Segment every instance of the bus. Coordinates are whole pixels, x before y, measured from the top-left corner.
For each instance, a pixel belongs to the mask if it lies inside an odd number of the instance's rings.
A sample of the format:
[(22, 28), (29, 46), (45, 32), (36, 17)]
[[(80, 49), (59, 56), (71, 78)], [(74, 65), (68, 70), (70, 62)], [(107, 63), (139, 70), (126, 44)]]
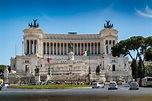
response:
[(142, 78), (142, 80), (141, 85), (147, 87), (145, 86), (150, 87), (151, 86), (152, 88), (152, 77), (146, 77)]

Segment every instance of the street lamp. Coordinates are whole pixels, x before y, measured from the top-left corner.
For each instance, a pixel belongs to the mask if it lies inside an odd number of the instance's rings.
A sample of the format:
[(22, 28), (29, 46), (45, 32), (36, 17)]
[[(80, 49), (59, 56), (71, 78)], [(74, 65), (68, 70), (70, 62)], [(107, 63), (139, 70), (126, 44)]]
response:
[(72, 85), (72, 65), (69, 65), (69, 78), (71, 82)]
[(110, 74), (110, 81), (112, 81), (112, 69), (110, 64), (106, 65), (108, 66), (108, 71)]
[(88, 74), (88, 84), (90, 84), (90, 77), (91, 71), (90, 64), (89, 62)]

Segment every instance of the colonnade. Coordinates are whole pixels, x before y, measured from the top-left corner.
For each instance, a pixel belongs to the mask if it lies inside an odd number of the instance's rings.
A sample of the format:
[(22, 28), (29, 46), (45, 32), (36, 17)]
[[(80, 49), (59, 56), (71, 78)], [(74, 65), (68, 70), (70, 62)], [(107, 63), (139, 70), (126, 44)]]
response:
[[(70, 52), (69, 47), (69, 43), (65, 43), (53, 42), (55, 43), (51, 42), (43, 42), (43, 54), (47, 54), (58, 55), (66, 55)], [(86, 43), (80, 43), (76, 42), (78, 43), (72, 43), (73, 49), (72, 47), (72, 51), (76, 54), (74, 55), (81, 55), (82, 52), (88, 50), (90, 50), (90, 54), (100, 54), (101, 52), (101, 42), (94, 42), (94, 43), (92, 42), (88, 43), (90, 42)]]
[(25, 54), (36, 54), (37, 52), (37, 40), (26, 40), (25, 43)]
[[(90, 54), (92, 55), (99, 54), (103, 54), (105, 51), (105, 54), (111, 54), (111, 47), (115, 44), (115, 40), (106, 40), (105, 39), (104, 44), (101, 43), (103, 42), (78, 42), (72, 43), (72, 50), (75, 54), (76, 55), (81, 55), (82, 52), (88, 50), (90, 50)], [(71, 43), (67, 42), (63, 42), (65, 43), (59, 42), (43, 42), (42, 46), (43, 48), (43, 54), (61, 55), (66, 55), (70, 52), (69, 45)], [(38, 44), (37, 40), (26, 40), (24, 44), (25, 45), (24, 48), (25, 54), (36, 54), (38, 50)], [(103, 44), (105, 46), (102, 46)], [(105, 49), (102, 49), (103, 48)]]
[(105, 47), (106, 45), (105, 50), (105, 54), (111, 54), (111, 49), (115, 44), (116, 43), (115, 40), (105, 40)]

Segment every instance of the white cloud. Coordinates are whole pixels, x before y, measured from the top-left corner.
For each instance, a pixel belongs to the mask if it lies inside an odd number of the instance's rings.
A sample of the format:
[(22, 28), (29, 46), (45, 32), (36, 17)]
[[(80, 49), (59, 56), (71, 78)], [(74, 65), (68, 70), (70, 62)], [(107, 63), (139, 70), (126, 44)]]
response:
[(145, 8), (143, 9), (145, 10), (139, 10), (135, 8), (135, 10), (140, 16), (152, 18), (152, 9), (149, 8), (147, 4)]

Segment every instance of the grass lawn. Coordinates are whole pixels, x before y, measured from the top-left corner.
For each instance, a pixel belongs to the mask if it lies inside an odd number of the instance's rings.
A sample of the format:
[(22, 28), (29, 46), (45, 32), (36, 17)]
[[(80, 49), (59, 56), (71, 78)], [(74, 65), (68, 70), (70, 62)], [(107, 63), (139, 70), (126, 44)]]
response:
[(74, 88), (87, 87), (92, 87), (89, 85), (70, 85), (60, 84), (58, 85), (52, 84), (48, 85), (33, 85), (27, 86), (29, 85), (25, 86), (16, 86), (18, 85), (12, 86), (8, 86), (8, 88), (12, 88), (23, 89), (61, 89)]

